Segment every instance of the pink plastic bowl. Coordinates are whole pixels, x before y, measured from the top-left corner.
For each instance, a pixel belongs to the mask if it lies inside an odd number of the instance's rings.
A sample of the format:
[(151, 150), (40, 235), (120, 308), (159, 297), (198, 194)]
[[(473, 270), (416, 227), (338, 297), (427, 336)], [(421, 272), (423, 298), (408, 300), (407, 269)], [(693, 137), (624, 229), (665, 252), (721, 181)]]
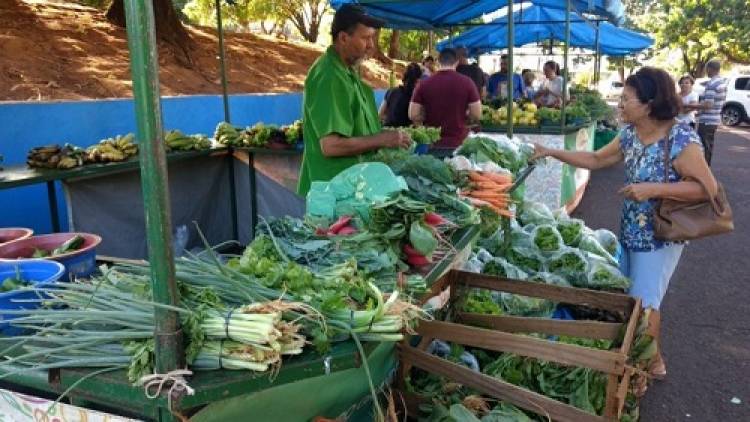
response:
[(17, 228), (0, 228), (0, 246), (13, 241), (27, 238), (33, 236), (33, 230), (26, 228)]

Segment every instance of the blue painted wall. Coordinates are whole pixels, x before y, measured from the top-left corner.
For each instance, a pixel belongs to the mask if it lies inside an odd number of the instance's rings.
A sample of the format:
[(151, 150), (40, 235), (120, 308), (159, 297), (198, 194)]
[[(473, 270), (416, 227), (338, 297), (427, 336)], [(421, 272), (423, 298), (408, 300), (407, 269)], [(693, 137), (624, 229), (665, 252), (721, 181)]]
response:
[[(42, 145), (69, 142), (83, 147), (91, 145), (102, 139), (135, 131), (135, 117), (132, 99), (69, 101), (0, 103), (0, 152), (4, 157), (4, 165), (24, 164), (27, 151), (33, 147)], [(258, 94), (234, 95), (230, 97), (230, 115), (232, 123), (239, 126), (251, 125), (259, 121), (271, 124), (286, 124), (300, 118), (302, 95), (298, 93), (284, 94)], [(163, 97), (162, 102), (165, 129), (178, 129), (187, 133), (203, 133), (211, 136), (218, 122), (224, 120), (222, 96), (183, 96), (179, 97)], [(20, 226), (33, 228), (38, 233), (51, 232), (46, 190), (43, 184), (0, 191), (0, 227)], [(58, 197), (64, 231), (67, 226), (66, 205), (58, 182)], [(384, 95), (384, 91), (375, 91), (378, 104)]]

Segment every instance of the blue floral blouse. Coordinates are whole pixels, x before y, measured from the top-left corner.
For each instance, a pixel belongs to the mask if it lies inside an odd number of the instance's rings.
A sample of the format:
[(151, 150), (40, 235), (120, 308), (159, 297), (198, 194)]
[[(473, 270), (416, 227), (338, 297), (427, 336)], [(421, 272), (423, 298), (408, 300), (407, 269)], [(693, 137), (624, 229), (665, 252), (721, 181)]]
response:
[[(637, 135), (634, 125), (627, 125), (620, 133), (620, 148), (624, 156), (625, 172), (625, 181), (626, 185), (645, 182), (658, 183), (664, 183), (664, 150), (666, 146), (667, 138), (662, 139), (650, 145), (643, 145)], [(651, 251), (681, 242), (665, 242), (654, 238), (653, 212), (658, 203), (657, 199), (651, 199), (641, 202), (625, 199), (623, 205), (623, 210), (621, 224), (621, 241), (626, 248), (632, 251)], [(692, 143), (702, 146), (700, 139), (695, 131), (687, 124), (679, 123), (674, 125), (669, 135), (672, 140), (670, 158), (671, 162), (680, 154), (685, 147)], [(669, 183), (680, 181), (681, 177), (670, 163), (669, 170)]]

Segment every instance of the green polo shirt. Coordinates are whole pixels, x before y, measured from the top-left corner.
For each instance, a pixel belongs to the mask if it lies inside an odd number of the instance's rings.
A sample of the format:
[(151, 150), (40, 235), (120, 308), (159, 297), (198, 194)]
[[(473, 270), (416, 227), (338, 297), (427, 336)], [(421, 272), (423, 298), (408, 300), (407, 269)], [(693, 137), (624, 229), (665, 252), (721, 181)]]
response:
[(362, 81), (356, 70), (346, 65), (331, 45), (312, 66), (305, 80), (303, 103), (303, 127), (304, 151), (297, 192), (305, 197), (313, 181), (328, 181), (343, 170), (363, 160), (365, 155), (333, 158), (325, 157), (321, 151), (320, 138), (332, 134), (336, 134), (346, 137), (356, 137), (373, 135), (382, 131), (372, 88)]

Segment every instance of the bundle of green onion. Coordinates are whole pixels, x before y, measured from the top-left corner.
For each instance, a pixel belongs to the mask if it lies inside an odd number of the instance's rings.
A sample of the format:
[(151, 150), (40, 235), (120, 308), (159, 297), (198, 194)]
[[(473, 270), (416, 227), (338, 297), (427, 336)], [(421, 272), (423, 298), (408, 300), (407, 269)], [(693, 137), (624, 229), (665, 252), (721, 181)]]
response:
[(39, 298), (30, 301), (41, 302), (41, 308), (11, 311), (7, 312), (19, 316), (11, 323), (32, 333), (25, 336), (0, 339), (0, 342), (12, 344), (1, 353), (8, 358), (0, 362), (0, 368), (8, 374), (22, 372), (28, 369), (45, 369), (69, 367), (97, 367), (111, 370), (128, 368), (128, 377), (134, 382), (153, 371), (155, 314), (156, 308), (171, 309), (179, 314), (186, 337), (186, 362), (196, 369), (244, 369), (265, 371), (269, 365), (280, 364), (282, 355), (300, 354), (305, 343), (297, 322), (284, 320), (283, 313), (289, 310), (303, 313), (305, 308), (291, 302), (266, 302), (240, 306), (229, 310), (213, 296), (200, 289), (183, 286), (185, 302), (176, 307), (159, 304), (150, 300), (148, 277), (137, 274), (106, 270), (102, 277), (92, 279), (90, 283), (63, 283), (53, 288), (34, 288)]

